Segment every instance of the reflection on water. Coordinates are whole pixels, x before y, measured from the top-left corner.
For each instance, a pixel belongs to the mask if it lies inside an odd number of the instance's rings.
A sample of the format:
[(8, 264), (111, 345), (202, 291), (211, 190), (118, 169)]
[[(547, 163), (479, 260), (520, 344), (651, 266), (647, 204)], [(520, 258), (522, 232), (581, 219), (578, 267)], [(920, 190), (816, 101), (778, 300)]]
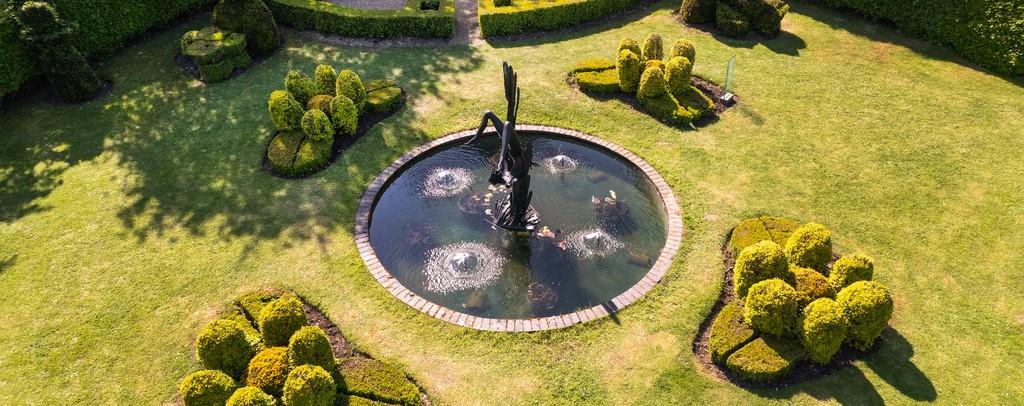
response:
[(370, 243), (383, 265), (408, 289), (439, 305), (484, 317), (525, 318), (566, 313), (608, 301), (638, 282), (665, 245), (666, 233), (665, 209), (653, 185), (637, 167), (601, 148), (578, 141), (555, 137), (528, 135), (523, 139), (533, 143), (536, 168), (532, 173), (533, 206), (541, 216), (539, 231), (528, 237), (514, 237), (493, 227), (487, 214), (505, 191), (487, 183), (499, 145), (495, 137), (486, 137), (470, 145), (456, 143), (444, 146), (407, 165), (384, 189), (371, 214)]

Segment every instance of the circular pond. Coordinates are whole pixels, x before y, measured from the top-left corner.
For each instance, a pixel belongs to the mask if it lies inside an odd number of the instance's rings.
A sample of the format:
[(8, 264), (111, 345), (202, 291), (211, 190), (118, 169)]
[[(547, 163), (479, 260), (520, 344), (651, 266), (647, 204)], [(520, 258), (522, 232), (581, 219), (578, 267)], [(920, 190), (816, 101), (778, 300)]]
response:
[(491, 133), (469, 143), (472, 132), (456, 133), (417, 148), (397, 161), (372, 184), (361, 204), (357, 221), (357, 243), (372, 272), (382, 284), (403, 301), (438, 318), (479, 329), (510, 331), (527, 331), (562, 327), (607, 315), (632, 302), (660, 280), (676, 250), (683, 231), (674, 199), (663, 180), (636, 156), (602, 140), (573, 131), (548, 127), (518, 126), (519, 135), (532, 146), (534, 167), (531, 171), (532, 206), (541, 219), (533, 233), (516, 235), (492, 226), (494, 205), (508, 192), (503, 186), (494, 186), (487, 180), (499, 156), (500, 140)]

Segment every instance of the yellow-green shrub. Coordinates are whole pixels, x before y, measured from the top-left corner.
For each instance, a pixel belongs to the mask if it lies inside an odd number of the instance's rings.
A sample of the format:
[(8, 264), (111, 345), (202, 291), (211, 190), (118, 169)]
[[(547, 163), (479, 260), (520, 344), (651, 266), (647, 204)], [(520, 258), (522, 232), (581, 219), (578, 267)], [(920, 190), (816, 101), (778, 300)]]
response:
[(312, 79), (300, 71), (296, 70), (292, 70), (288, 72), (285, 81), (285, 86), (287, 90), (299, 104), (305, 106), (315, 93), (315, 84)]
[(219, 319), (208, 323), (199, 333), (195, 342), (197, 356), (205, 368), (222, 371), (234, 377), (241, 377), (247, 366), (253, 354), (253, 350), (242, 328), (235, 321)]
[(736, 300), (726, 304), (721, 310), (712, 324), (708, 341), (708, 346), (712, 361), (720, 364), (725, 362), (730, 354), (758, 336), (753, 329), (744, 321), (743, 308)]
[(306, 326), (301, 328), (293, 334), (289, 342), (288, 349), (289, 363), (292, 365), (316, 365), (322, 367), (326, 370), (331, 371), (335, 369), (335, 360), (329, 339), (320, 327), (314, 326)]
[(828, 280), (835, 290), (840, 290), (856, 281), (867, 281), (872, 279), (874, 267), (873, 260), (865, 254), (857, 253), (856, 254), (846, 255), (836, 260), (829, 273)]
[(337, 389), (336, 384), (330, 373), (320, 366), (310, 365), (303, 365), (295, 368), (290, 372), (285, 383), (282, 400), (286, 406), (333, 406)]
[(695, 63), (695, 47), (691, 41), (684, 39), (679, 39), (673, 43), (669, 56), (669, 58), (680, 57), (684, 57), (691, 62), (691, 64)]
[(640, 60), (638, 54), (627, 48), (620, 51), (617, 59), (616, 68), (618, 79), (619, 89), (624, 92), (631, 94), (635, 93), (639, 84), (640, 78)]
[(333, 127), (339, 135), (346, 136), (350, 136), (356, 133), (358, 126), (358, 109), (350, 98), (343, 95), (339, 95), (334, 98), (330, 104), (331, 116)]
[(339, 73), (336, 82), (336, 96), (347, 96), (354, 104), (358, 111), (362, 112), (365, 103), (366, 95), (366, 90), (358, 74), (350, 70), (346, 69)]
[(226, 406), (276, 406), (277, 403), (275, 399), (258, 388), (251, 386), (246, 386), (235, 391), (227, 401)]
[(588, 58), (578, 62), (571, 68), (570, 73), (573, 74), (583, 72), (596, 72), (603, 71), (615, 68), (615, 62), (607, 58)]
[(827, 298), (821, 298), (812, 302), (804, 308), (799, 324), (799, 331), (801, 340), (810, 359), (820, 364), (827, 364), (839, 350), (846, 337), (847, 321), (842, 307), (834, 300)]
[(831, 232), (821, 224), (809, 223), (797, 228), (786, 242), (785, 252), (791, 264), (824, 272), (832, 257), (832, 251)]
[(638, 98), (654, 98), (666, 94), (667, 90), (663, 71), (659, 68), (652, 68), (644, 71), (641, 77), (637, 94)]
[(286, 345), (294, 332), (307, 324), (306, 318), (301, 301), (293, 294), (285, 294), (261, 309), (259, 320), (259, 326), (267, 346), (279, 346)]
[(843, 309), (849, 324), (849, 328), (846, 341), (854, 347), (866, 351), (882, 333), (892, 315), (893, 309), (893, 300), (887, 289), (879, 283), (872, 281), (859, 281), (848, 286), (839, 292), (836, 300)]
[(736, 260), (733, 274), (734, 292), (736, 297), (741, 299), (747, 296), (748, 289), (756, 283), (767, 279), (778, 278), (785, 280), (790, 278), (786, 258), (779, 246), (770, 240), (764, 240), (749, 246), (741, 251)]
[(246, 385), (258, 388), (268, 394), (278, 397), (282, 395), (282, 390), (288, 375), (291, 369), (291, 366), (288, 361), (288, 352), (287, 347), (270, 347), (256, 354), (249, 363), (246, 376)]
[(227, 400), (238, 386), (231, 377), (220, 371), (214, 370), (200, 370), (190, 374), (179, 384), (179, 391), (186, 406), (217, 406), (224, 405)]
[(641, 59), (645, 62), (649, 60), (661, 60), (663, 57), (663, 42), (661, 36), (656, 33), (651, 33), (644, 39), (642, 49)]
[(791, 370), (793, 365), (804, 359), (806, 355), (801, 345), (797, 341), (776, 337), (762, 336), (736, 351), (727, 360), (726, 365), (729, 370), (743, 379), (756, 382), (762, 382), (780, 379), (788, 374)]
[(268, 108), (273, 122), (276, 129), (280, 131), (291, 131), (300, 129), (301, 121), (304, 111), (301, 104), (293, 98), (289, 92), (284, 90), (276, 90), (271, 93), (268, 102)]
[(791, 266), (789, 271), (793, 274), (794, 282), (793, 286), (797, 293), (798, 297), (798, 307), (803, 308), (812, 302), (820, 298), (835, 299), (835, 291), (829, 283), (827, 278), (816, 271), (811, 269), (797, 266)]
[(324, 95), (335, 96), (337, 74), (335, 70), (331, 65), (321, 64), (315, 68), (314, 79), (315, 87), (314, 92), (318, 95)]
[(324, 112), (318, 109), (312, 109), (306, 111), (301, 120), (301, 125), (303, 132), (310, 138), (314, 140), (333, 140), (334, 131), (330, 120)]
[(623, 50), (628, 50), (639, 58), (642, 53), (640, 45), (635, 39), (629, 38), (623, 38), (619, 43), (617, 50), (617, 54), (621, 55)]
[(320, 95), (313, 96), (307, 104), (307, 110), (315, 109), (324, 112), (329, 119), (331, 117), (330, 104), (334, 97), (329, 95), (319, 94)]
[(691, 85), (692, 63), (685, 57), (677, 56), (671, 58), (665, 67), (665, 77), (669, 91), (672, 95), (681, 94), (689, 89)]
[(744, 314), (744, 320), (757, 331), (776, 336), (780, 336), (792, 332), (798, 317), (798, 300), (796, 292), (791, 285), (780, 279), (769, 279), (757, 283), (750, 287), (749, 293), (745, 299)]

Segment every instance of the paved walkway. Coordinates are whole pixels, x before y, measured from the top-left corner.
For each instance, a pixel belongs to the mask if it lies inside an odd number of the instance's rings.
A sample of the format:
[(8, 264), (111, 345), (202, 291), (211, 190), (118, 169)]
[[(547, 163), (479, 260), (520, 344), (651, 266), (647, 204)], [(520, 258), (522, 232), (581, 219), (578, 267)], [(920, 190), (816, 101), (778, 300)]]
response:
[(477, 19), (478, 9), (478, 0), (455, 0), (455, 8), (456, 30), (451, 42), (453, 44), (473, 44), (482, 42), (478, 18)]

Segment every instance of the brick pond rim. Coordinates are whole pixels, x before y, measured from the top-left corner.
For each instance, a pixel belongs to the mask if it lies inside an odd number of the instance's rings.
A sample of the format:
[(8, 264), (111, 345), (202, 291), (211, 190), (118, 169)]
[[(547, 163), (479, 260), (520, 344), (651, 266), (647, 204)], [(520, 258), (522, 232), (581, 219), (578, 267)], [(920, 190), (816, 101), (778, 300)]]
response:
[(404, 154), (379, 174), (369, 186), (360, 201), (355, 221), (355, 240), (359, 253), (370, 272), (379, 283), (395, 297), (412, 307), (435, 318), (458, 325), (478, 330), (506, 332), (528, 332), (563, 328), (605, 317), (635, 302), (659, 283), (668, 270), (679, 247), (684, 233), (681, 212), (671, 188), (655, 169), (635, 154), (615, 144), (594, 136), (573, 130), (543, 125), (517, 125), (517, 131), (523, 134), (540, 133), (586, 142), (626, 159), (642, 171), (654, 186), (661, 199), (666, 211), (667, 238), (658, 258), (645, 276), (632, 286), (607, 302), (569, 313), (544, 317), (521, 319), (488, 318), (471, 315), (439, 305), (427, 300), (406, 288), (383, 266), (371, 245), (369, 236), (371, 215), (375, 204), (393, 176), (420, 156), (444, 146), (468, 139), (475, 134), (475, 130), (466, 130), (453, 133), (421, 145)]

